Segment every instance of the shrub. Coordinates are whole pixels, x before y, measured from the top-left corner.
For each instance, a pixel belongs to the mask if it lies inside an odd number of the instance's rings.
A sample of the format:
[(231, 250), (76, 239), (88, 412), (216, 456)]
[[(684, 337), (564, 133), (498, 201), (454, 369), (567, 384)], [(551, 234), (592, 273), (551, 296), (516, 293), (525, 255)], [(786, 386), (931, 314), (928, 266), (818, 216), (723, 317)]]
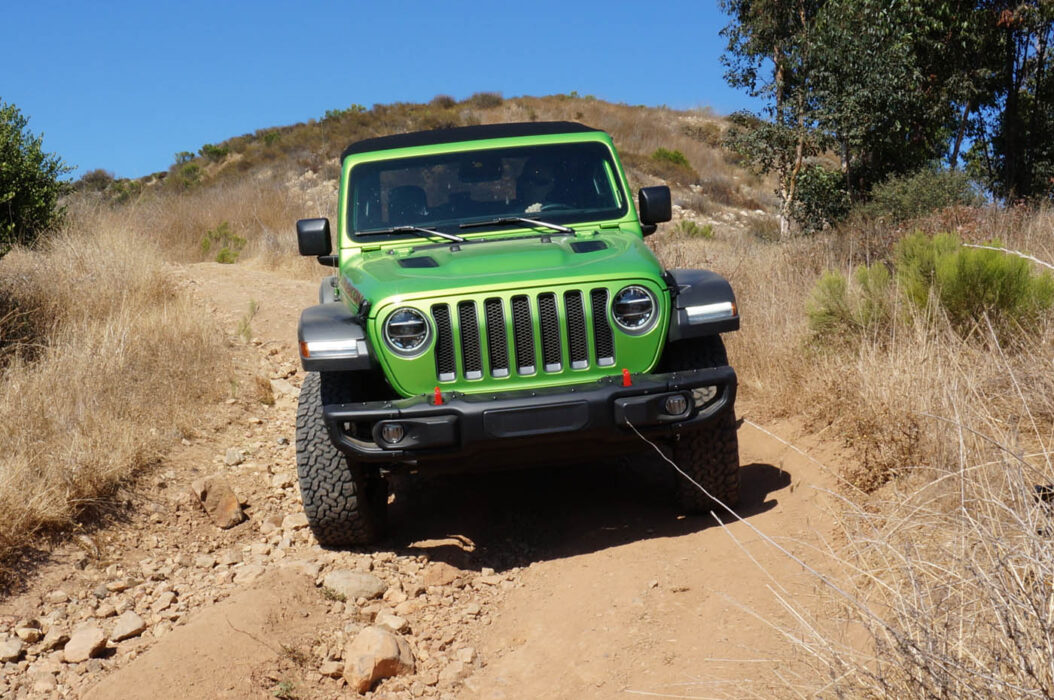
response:
[(71, 185), (59, 179), (71, 170), (56, 156), (42, 151), (42, 137), (35, 136), (27, 129), (28, 121), (15, 106), (0, 101), (0, 257), (16, 244), (29, 245), (42, 233), (56, 226), (64, 218), (65, 208), (59, 205), (59, 198), (71, 189)]
[(193, 153), (188, 151), (182, 151), (176, 153), (174, 157), (175, 159), (175, 166), (184, 165), (190, 162), (195, 157)]
[(202, 238), (200, 246), (203, 255), (209, 255), (213, 249), (217, 249), (215, 261), (219, 263), (230, 264), (236, 262), (239, 255), (246, 245), (246, 239), (231, 232), (227, 220), (214, 229), (208, 230)]
[(892, 223), (917, 218), (944, 208), (959, 205), (974, 206), (982, 202), (969, 177), (962, 172), (931, 169), (926, 169), (910, 175), (892, 177), (872, 188), (870, 201), (858, 207), (860, 215), (867, 218), (884, 218)]
[(455, 99), (452, 96), (440, 94), (442, 95), (437, 95), (428, 103), (433, 107), (443, 109), (449, 109), (455, 107), (457, 103)]
[(185, 189), (197, 184), (201, 178), (202, 169), (197, 163), (187, 163), (179, 168), (176, 181)]
[(678, 150), (670, 150), (660, 147), (651, 154), (651, 158), (656, 161), (668, 163), (686, 168), (692, 168), (684, 154)]
[(674, 230), (689, 237), (708, 239), (713, 239), (713, 228), (711, 224), (701, 225), (690, 219), (681, 219)]
[(721, 128), (716, 122), (708, 121), (699, 124), (693, 123), (686, 123), (681, 126), (682, 133), (693, 140), (703, 143), (716, 149), (722, 145), (723, 135)]
[(959, 332), (968, 333), (987, 315), (996, 331), (1003, 338), (1017, 329), (1029, 327), (1054, 304), (1054, 278), (1048, 273), (1034, 273), (1027, 260), (995, 250), (964, 248), (957, 236), (942, 234), (930, 238), (919, 232), (900, 240), (895, 251), (898, 278), (908, 297), (918, 306), (923, 306), (935, 298)]
[(791, 212), (791, 216), (804, 233), (814, 233), (825, 229), (842, 220), (848, 215), (851, 205), (849, 195), (844, 186), (844, 179), (841, 173), (813, 164), (804, 166), (798, 176), (796, 193)]
[(851, 285), (843, 274), (835, 271), (826, 271), (817, 282), (806, 305), (809, 327), (816, 339), (827, 341), (833, 340), (852, 341), (866, 333), (872, 333), (888, 325), (892, 317), (891, 278), (889, 270), (881, 263), (871, 266), (860, 266), (854, 271)]
[(114, 183), (114, 173), (101, 169), (95, 169), (84, 174), (74, 185), (77, 190), (84, 191), (103, 192)]
[(485, 109), (494, 108), (500, 106), (504, 103), (504, 99), (501, 93), (497, 92), (477, 92), (470, 97), (467, 101), (470, 106), (479, 109)]
[(211, 144), (204, 144), (199, 152), (202, 156), (212, 161), (217, 161), (228, 155), (230, 149), (226, 146), (219, 146)]
[(262, 139), (265, 145), (271, 146), (278, 142), (281, 138), (281, 133), (277, 130), (272, 130), (267, 132), (263, 135)]

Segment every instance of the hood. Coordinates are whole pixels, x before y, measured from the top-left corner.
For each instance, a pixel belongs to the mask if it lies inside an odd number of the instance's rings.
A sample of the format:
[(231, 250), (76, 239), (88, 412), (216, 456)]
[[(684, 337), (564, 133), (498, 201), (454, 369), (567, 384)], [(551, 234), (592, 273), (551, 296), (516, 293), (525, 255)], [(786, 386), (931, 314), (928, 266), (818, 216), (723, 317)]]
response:
[(662, 269), (654, 255), (638, 235), (614, 230), (596, 235), (567, 236), (559, 235), (467, 241), (459, 244), (427, 244), (409, 248), (372, 251), (352, 259), (343, 272), (357, 291), (376, 305), (385, 298), (399, 297), (403, 299), (465, 294), (486, 290), (500, 290), (575, 283), (579, 281), (646, 278), (660, 281)]

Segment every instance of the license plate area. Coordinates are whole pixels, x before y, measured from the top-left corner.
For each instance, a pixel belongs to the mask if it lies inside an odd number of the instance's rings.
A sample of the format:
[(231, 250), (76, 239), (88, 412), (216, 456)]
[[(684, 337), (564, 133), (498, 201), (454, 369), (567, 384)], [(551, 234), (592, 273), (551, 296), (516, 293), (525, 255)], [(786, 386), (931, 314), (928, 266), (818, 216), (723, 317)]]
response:
[(583, 401), (522, 408), (488, 410), (484, 413), (483, 420), (484, 431), (492, 438), (515, 437), (577, 431), (585, 427), (589, 421), (588, 404)]

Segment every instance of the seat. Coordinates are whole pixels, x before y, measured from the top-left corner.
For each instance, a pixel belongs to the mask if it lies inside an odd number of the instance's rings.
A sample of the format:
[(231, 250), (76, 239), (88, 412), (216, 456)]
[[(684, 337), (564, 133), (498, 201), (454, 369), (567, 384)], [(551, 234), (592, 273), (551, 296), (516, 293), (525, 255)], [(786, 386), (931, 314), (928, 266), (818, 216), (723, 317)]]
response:
[(388, 194), (388, 223), (392, 226), (419, 224), (428, 214), (426, 194), (422, 188), (414, 185), (405, 185), (392, 188)]

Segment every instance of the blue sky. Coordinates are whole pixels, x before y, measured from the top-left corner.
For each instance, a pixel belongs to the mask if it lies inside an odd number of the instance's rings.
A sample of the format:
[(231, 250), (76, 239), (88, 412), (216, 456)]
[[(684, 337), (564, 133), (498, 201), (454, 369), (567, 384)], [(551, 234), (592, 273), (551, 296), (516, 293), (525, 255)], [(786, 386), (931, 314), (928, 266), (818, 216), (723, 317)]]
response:
[(99, 167), (129, 178), (167, 169), (175, 153), (260, 129), (321, 117), (327, 109), (401, 101), (424, 102), (441, 93), (463, 98), (479, 91), (499, 91), (507, 97), (576, 91), (617, 102), (686, 108), (708, 106), (723, 114), (756, 104), (724, 83), (719, 58), (725, 45), (718, 32), (727, 22), (715, 2), (677, 0), (634, 3), (533, 0), (526, 2), (359, 2), (242, 2), (156, 1), (87, 3), (40, 0), (6, 3), (3, 14), (8, 30), (0, 47), (0, 100), (15, 104), (30, 119), (29, 130), (44, 136), (44, 147), (78, 168), (73, 177)]

